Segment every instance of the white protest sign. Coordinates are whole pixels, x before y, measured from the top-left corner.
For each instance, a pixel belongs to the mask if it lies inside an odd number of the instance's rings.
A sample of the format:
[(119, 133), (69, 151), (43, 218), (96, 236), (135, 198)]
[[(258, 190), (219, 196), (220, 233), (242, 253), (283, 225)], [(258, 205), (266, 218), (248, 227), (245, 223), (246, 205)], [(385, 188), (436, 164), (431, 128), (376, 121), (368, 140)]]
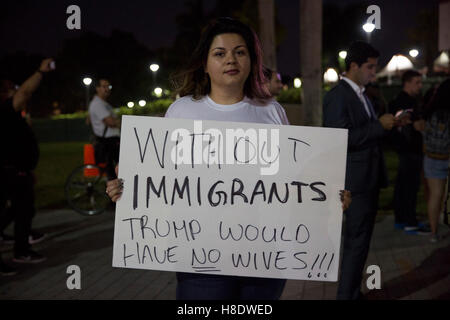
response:
[(337, 281), (342, 219), (342, 208), (338, 190), (344, 190), (347, 142), (347, 130), (338, 129), (228, 122), (124, 116), (122, 120), (119, 171), (119, 177), (124, 180), (124, 191), (116, 207), (113, 258), (113, 267), (275, 278)]

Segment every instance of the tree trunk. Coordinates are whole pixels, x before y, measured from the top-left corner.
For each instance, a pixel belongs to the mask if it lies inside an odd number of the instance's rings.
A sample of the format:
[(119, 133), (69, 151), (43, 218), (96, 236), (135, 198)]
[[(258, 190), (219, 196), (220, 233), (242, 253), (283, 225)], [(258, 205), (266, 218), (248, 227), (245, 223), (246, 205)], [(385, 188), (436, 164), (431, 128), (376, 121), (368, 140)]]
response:
[(303, 105), (304, 113), (304, 125), (311, 126), (322, 126), (322, 70), (321, 66), (322, 50), (322, 0), (300, 0), (300, 63), (303, 93), (304, 95)]
[(273, 70), (277, 69), (276, 53), (275, 30), (274, 2), (275, 0), (258, 0), (259, 20), (260, 38), (264, 55), (263, 54), (263, 64)]

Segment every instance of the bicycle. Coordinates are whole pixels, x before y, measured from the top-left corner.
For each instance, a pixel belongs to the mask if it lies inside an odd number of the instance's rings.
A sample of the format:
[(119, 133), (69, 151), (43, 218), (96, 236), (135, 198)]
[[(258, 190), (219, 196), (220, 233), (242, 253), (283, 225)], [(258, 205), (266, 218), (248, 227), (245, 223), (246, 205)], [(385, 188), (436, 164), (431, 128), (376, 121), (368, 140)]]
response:
[(94, 164), (95, 162), (93, 148), (92, 144), (88, 144), (84, 146), (85, 160), (85, 164), (78, 167), (73, 170), (68, 177), (65, 184), (65, 197), (70, 208), (83, 215), (92, 216), (103, 213), (112, 202), (105, 192), (106, 188), (107, 177), (105, 171), (106, 164)]

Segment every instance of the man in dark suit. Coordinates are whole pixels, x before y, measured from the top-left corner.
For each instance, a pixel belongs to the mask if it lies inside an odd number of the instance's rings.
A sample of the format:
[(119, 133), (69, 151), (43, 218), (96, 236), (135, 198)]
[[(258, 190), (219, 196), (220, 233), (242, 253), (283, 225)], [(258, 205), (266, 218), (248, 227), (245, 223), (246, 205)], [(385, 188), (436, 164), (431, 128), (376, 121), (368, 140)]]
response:
[(346, 65), (346, 73), (335, 87), (325, 95), (323, 107), (323, 123), (325, 127), (340, 128), (345, 128), (349, 130), (346, 176), (346, 189), (352, 192), (352, 203), (345, 213), (344, 234), (344, 245), (337, 299), (358, 299), (362, 297), (360, 290), (363, 270), (368, 254), (377, 208), (379, 188), (387, 185), (387, 174), (380, 145), (381, 139), (387, 130), (391, 130), (394, 124), (394, 116), (390, 114), (384, 114), (378, 119), (369, 100), (364, 93), (364, 86), (374, 80), (379, 52), (370, 45), (364, 42), (355, 42), (350, 47), (345, 61)]

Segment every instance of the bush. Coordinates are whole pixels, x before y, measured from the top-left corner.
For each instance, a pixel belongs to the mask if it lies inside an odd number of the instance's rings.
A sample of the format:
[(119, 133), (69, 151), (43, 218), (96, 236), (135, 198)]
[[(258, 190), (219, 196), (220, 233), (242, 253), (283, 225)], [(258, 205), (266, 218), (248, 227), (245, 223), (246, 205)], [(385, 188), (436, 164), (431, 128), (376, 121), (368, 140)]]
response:
[(143, 107), (136, 105), (132, 108), (125, 107), (123, 106), (117, 109), (116, 108), (116, 112), (119, 116), (124, 115), (139, 115), (150, 116), (159, 115), (165, 113), (167, 109), (174, 100), (168, 99), (159, 99), (146, 104), (147, 105)]
[(302, 97), (302, 90), (300, 87), (299, 89), (295, 88), (290, 88), (286, 90), (282, 90), (277, 98), (277, 102), (282, 103), (301, 104), (302, 102), (301, 95)]
[[(165, 113), (167, 109), (173, 101), (172, 99), (159, 99), (148, 103), (143, 108), (136, 104), (133, 108), (129, 108), (125, 106), (120, 107), (115, 109), (117, 115), (121, 116), (124, 115), (145, 115), (150, 116), (159, 115)], [(50, 118), (54, 120), (67, 119), (77, 119), (86, 118), (88, 114), (88, 111), (81, 111), (70, 114), (55, 115)]]

